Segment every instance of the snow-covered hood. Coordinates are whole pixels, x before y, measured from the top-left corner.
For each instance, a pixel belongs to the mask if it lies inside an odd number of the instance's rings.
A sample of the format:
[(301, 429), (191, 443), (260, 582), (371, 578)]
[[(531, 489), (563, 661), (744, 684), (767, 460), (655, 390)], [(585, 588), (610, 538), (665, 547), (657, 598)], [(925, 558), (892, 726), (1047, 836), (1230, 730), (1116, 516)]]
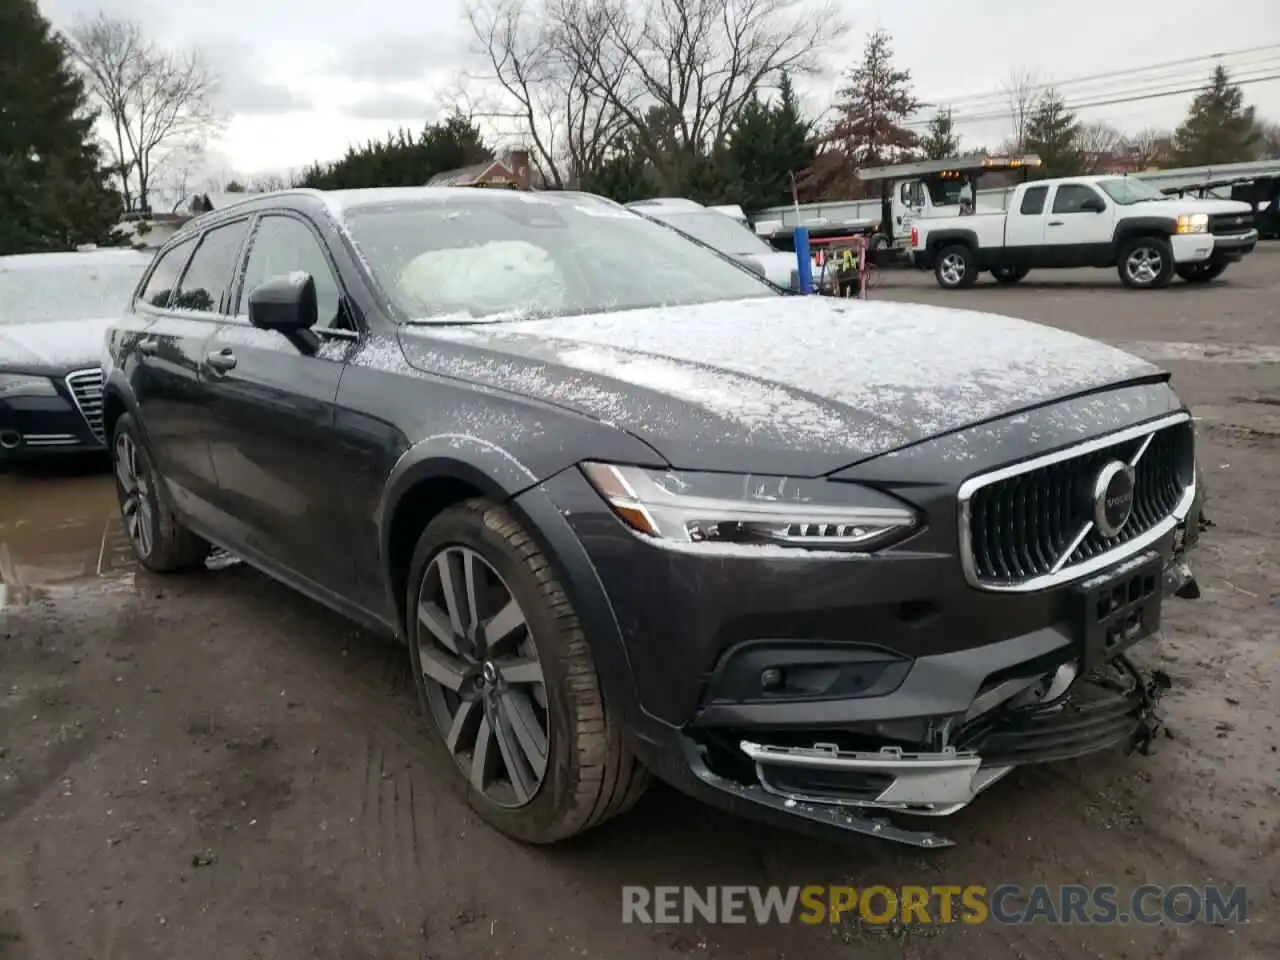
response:
[(930, 437), (1073, 395), (1140, 378), (1164, 376), (1159, 369), (1121, 350), (1059, 330), (1008, 317), (940, 307), (816, 297), (782, 296), (751, 300), (551, 319), (454, 326), (407, 326), (400, 337), (407, 361), (417, 369), (535, 398), (613, 424), (646, 441), (678, 467), (820, 474)]
[(24, 324), (0, 324), (0, 370), (12, 370), (36, 372), (46, 371), (63, 372), (80, 368), (97, 367), (100, 363), (105, 335), (115, 318), (58, 321)]

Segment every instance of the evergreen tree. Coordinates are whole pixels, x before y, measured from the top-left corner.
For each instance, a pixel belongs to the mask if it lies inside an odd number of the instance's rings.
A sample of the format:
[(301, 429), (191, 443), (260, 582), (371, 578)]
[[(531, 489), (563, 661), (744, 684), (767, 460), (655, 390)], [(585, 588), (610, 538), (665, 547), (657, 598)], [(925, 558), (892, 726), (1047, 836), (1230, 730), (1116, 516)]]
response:
[(955, 132), (952, 114), (949, 110), (939, 110), (929, 122), (925, 136), (920, 143), (920, 150), (923, 158), (938, 160), (950, 158), (959, 155), (960, 136)]
[(583, 173), (580, 184), (583, 191), (606, 197), (620, 203), (626, 203), (642, 199), (647, 199), (655, 195), (648, 165), (632, 136), (621, 136), (597, 168)]
[(360, 147), (351, 146), (340, 160), (327, 165), (313, 164), (295, 179), (295, 185), (325, 189), (424, 185), (433, 175), (493, 159), (492, 151), (484, 144), (482, 136), (471, 120), (455, 114), (441, 123), (428, 125), (416, 136), (402, 129), (388, 136), (386, 140), (371, 141)]
[(738, 188), (738, 203), (749, 211), (787, 202), (791, 199), (792, 174), (798, 175), (813, 163), (814, 149), (810, 141), (811, 125), (804, 117), (788, 74), (782, 73), (777, 100), (766, 104), (758, 99), (747, 105), (733, 132), (728, 149), (728, 161)]
[(1175, 160), (1179, 166), (1197, 166), (1256, 160), (1263, 146), (1263, 131), (1257, 125), (1254, 106), (1244, 106), (1241, 88), (1232, 83), (1226, 69), (1219, 64), (1214, 71), (1209, 88), (1196, 95), (1192, 102), (1187, 118), (1174, 134), (1173, 145)]
[(886, 31), (876, 30), (868, 39), (860, 64), (849, 72), (846, 85), (838, 91), (836, 106), (838, 116), (820, 138), (822, 149), (806, 179), (819, 193), (849, 194), (863, 187), (852, 175), (856, 169), (907, 160), (918, 143), (918, 136), (904, 124), (920, 105), (913, 92), (910, 71), (894, 67), (891, 37)]
[(0, 255), (71, 250), (83, 243), (107, 244), (123, 209), (118, 195), (106, 186), (99, 150), (92, 137), (95, 115), (88, 109), (84, 86), (72, 68), (63, 42), (39, 11), (34, 0), (3, 0), (0, 4)]
[(1050, 88), (1039, 100), (1027, 124), (1025, 150), (1039, 156), (1043, 164), (1032, 173), (1037, 179), (1077, 175), (1082, 172), (1084, 160), (1079, 144), (1080, 124), (1075, 114), (1069, 110), (1061, 96)]

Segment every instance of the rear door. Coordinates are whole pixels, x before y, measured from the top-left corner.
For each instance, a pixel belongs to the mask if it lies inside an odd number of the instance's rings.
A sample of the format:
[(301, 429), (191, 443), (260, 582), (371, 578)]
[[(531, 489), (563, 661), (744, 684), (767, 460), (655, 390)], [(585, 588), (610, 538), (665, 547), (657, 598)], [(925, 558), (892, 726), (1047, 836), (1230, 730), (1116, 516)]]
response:
[(1023, 197), (1015, 209), (1010, 210), (1005, 219), (1005, 247), (1013, 262), (1030, 266), (1041, 266), (1043, 262), (1044, 230), (1044, 202), (1048, 196), (1048, 186), (1036, 186), (1023, 188)]
[(133, 366), (126, 370), (137, 405), (141, 428), (153, 460), (179, 510), (198, 520), (208, 519), (217, 487), (202, 422), (203, 410), (199, 369), (204, 347), (216, 329), (216, 318), (209, 313), (172, 309), (183, 273), (201, 238), (192, 237), (160, 254), (122, 326), (133, 343), (122, 342), (125, 358), (132, 358)]
[[(322, 235), (306, 217), (288, 210), (263, 213), (253, 228), (235, 297), (236, 306), (206, 347), (211, 452), (218, 483), (218, 500), (240, 548), (339, 596), (350, 596), (354, 567), (342, 498), (342, 451), (333, 431), (334, 403), (347, 357), (357, 344), (357, 326)], [(268, 278), (297, 271), (309, 273), (315, 282), (320, 316), (316, 331), (322, 341), (318, 353), (309, 356), (279, 333), (252, 327), (248, 317), (250, 292)]]
[[(1048, 265), (1070, 267), (1105, 265), (1109, 260), (1115, 220), (1115, 206), (1105, 199), (1100, 191), (1085, 183), (1063, 183), (1057, 185), (1050, 199), (1051, 208), (1045, 224), (1045, 242)], [(1091, 201), (1104, 205), (1103, 212), (1082, 207)]]

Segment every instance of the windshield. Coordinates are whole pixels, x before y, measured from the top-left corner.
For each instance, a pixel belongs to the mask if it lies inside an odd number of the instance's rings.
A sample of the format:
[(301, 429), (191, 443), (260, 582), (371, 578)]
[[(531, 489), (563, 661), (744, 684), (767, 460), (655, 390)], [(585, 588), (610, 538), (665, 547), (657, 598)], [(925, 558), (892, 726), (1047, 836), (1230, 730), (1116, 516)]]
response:
[(417, 322), (457, 322), (464, 319), (558, 316), (775, 296), (780, 294), (752, 272), (693, 243), (672, 230), (609, 203), (589, 198), (536, 199), (526, 195), (460, 200), (453, 198), (351, 210), (345, 216), (352, 239), (376, 278), (397, 306)]
[(1163, 201), (1170, 198), (1151, 185), (1139, 180), (1127, 178), (1102, 179), (1096, 183), (1112, 200), (1121, 205), (1131, 205), (1136, 203), (1157, 200)]
[(25, 323), (108, 318), (119, 314), (128, 306), (133, 292), (149, 261), (144, 257), (123, 256), (117, 263), (98, 258), (80, 262), (51, 255), (30, 261), (23, 257), (0, 258), (0, 324)]
[(746, 227), (724, 214), (709, 210), (688, 212), (651, 214), (696, 239), (721, 252), (729, 254), (749, 254), (774, 252), (770, 246)]

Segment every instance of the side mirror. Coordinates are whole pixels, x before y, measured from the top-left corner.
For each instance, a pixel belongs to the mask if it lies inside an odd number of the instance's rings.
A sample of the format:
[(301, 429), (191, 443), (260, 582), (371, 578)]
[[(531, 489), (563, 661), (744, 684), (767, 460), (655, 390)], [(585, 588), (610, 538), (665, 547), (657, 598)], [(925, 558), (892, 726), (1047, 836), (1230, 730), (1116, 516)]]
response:
[(287, 336), (314, 327), (318, 321), (318, 310), (315, 283), (310, 274), (300, 271), (270, 277), (250, 292), (248, 298), (249, 323), (258, 328), (277, 331)]
[(1097, 213), (1101, 213), (1105, 211), (1106, 207), (1105, 203), (1099, 199), (1095, 198), (1090, 198), (1083, 201), (1080, 208), (1083, 211), (1089, 211)]

